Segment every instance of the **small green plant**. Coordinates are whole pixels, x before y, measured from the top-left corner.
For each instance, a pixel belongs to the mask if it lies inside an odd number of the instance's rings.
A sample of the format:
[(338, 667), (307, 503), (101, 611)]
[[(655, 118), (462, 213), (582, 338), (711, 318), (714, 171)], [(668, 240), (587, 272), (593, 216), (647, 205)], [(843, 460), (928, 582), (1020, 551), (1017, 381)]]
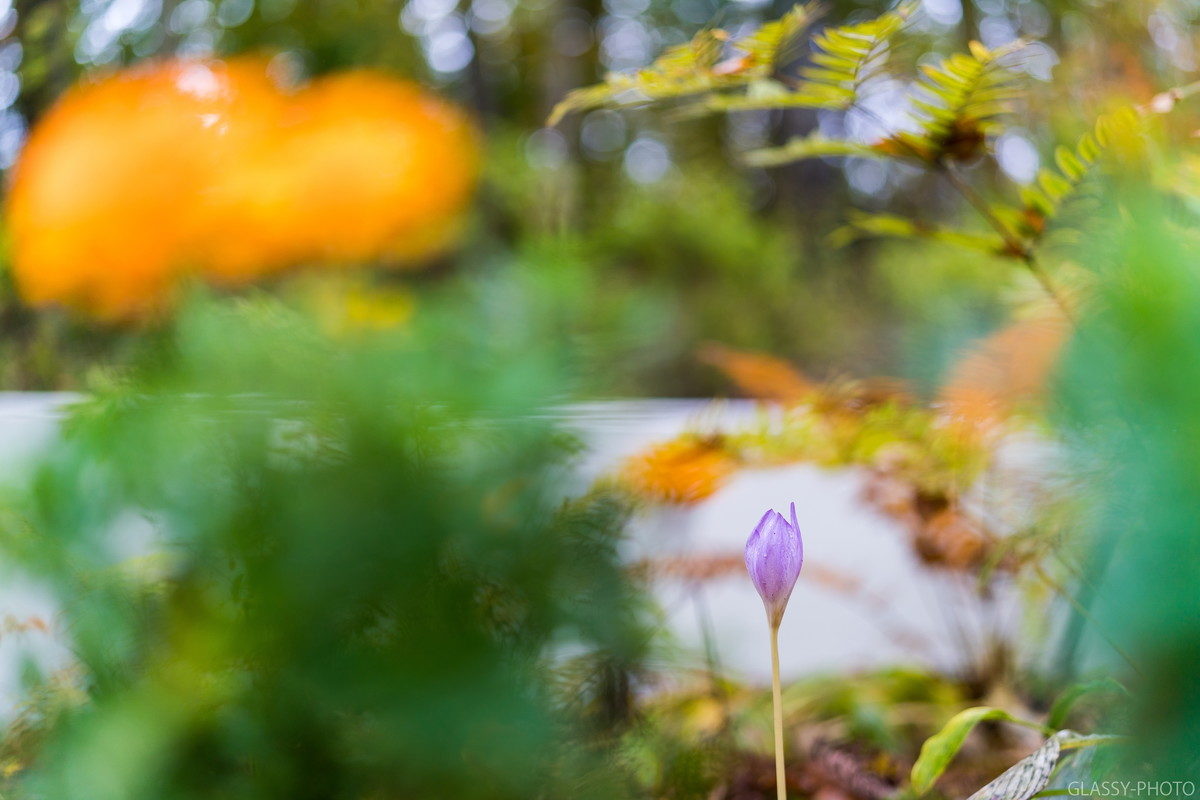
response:
[(1028, 800), (1044, 790), (1064, 752), (1119, 742), (1121, 737), (1098, 735), (1082, 735), (1069, 730), (1052, 731), (1037, 723), (1021, 719), (1000, 708), (981, 706), (966, 709), (952, 717), (938, 732), (925, 741), (911, 771), (910, 790), (918, 796), (926, 794), (945, 771), (975, 728), (984, 722), (1005, 722), (1044, 731), (1048, 737), (1040, 747), (973, 794), (969, 800)]

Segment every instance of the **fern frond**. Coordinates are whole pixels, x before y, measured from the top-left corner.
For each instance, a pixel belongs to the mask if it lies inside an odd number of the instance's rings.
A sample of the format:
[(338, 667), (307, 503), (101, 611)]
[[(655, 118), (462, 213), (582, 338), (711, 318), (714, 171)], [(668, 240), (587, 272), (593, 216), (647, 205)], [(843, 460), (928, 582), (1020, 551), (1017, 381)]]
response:
[(547, 124), (554, 125), (569, 113), (607, 106), (634, 105), (660, 99), (694, 94), (715, 88), (724, 79), (712, 71), (722, 55), (726, 34), (717, 28), (700, 32), (688, 42), (668, 49), (648, 67), (633, 72), (611, 73), (606, 75), (604, 83), (571, 91), (552, 111)]
[[(633, 72), (609, 73), (603, 83), (571, 91), (552, 111), (547, 124), (554, 125), (569, 113), (603, 107), (622, 107), (657, 101), (682, 98), (706, 92), (718, 92), (767, 81), (816, 15), (816, 7), (810, 3), (796, 6), (781, 18), (734, 42), (725, 31), (718, 29), (703, 30), (689, 42), (668, 49), (648, 67)], [(727, 50), (734, 50), (734, 56), (723, 60)]]
[(967, 161), (982, 152), (987, 139), (998, 131), (1002, 117), (1009, 113), (1013, 102), (1020, 94), (1020, 77), (1006, 66), (1007, 58), (1025, 45), (1019, 41), (992, 51), (977, 42), (971, 42), (968, 53), (958, 53), (947, 58), (938, 65), (925, 65), (916, 87), (913, 116), (919, 127), (916, 132), (901, 132), (888, 139), (897, 155), (905, 155), (932, 163), (948, 160)]
[(1078, 190), (1102, 154), (1119, 140), (1138, 135), (1143, 120), (1133, 108), (1125, 108), (1099, 117), (1092, 130), (1081, 136), (1074, 148), (1059, 146), (1055, 152), (1055, 167), (1042, 167), (1031, 185), (1021, 191), (1022, 208), (1020, 213), (1034, 224), (1033, 238), (1039, 235), (1046, 222), (1057, 215), (1065, 201)]
[(795, 6), (778, 20), (763, 25), (756, 31), (736, 42), (734, 46), (744, 54), (739, 66), (744, 69), (758, 69), (759, 73), (754, 77), (765, 77), (778, 71), (793, 55), (801, 34), (806, 31), (819, 14), (818, 8), (813, 2)]
[(906, 3), (874, 19), (846, 26), (827, 29), (814, 37), (812, 64), (801, 71), (803, 82), (799, 92), (810, 97), (822, 107), (845, 110), (852, 106), (859, 98), (863, 89), (874, 79), (884, 74), (893, 39), (900, 32), (915, 9), (915, 3)]
[(851, 141), (828, 138), (818, 133), (803, 137), (796, 137), (781, 146), (755, 150), (745, 154), (744, 159), (748, 165), (761, 167), (774, 166), (799, 160), (818, 157), (851, 156), (880, 158), (888, 156), (871, 145)]
[(713, 97), (706, 105), (710, 111), (735, 111), (777, 109), (798, 107), (846, 110), (861, 98), (864, 88), (886, 72), (888, 57), (894, 39), (914, 12), (917, 4), (908, 2), (873, 19), (850, 25), (826, 29), (814, 37), (812, 63), (801, 70), (799, 86), (793, 89), (775, 83), (778, 90), (736, 97)]
[(975, 233), (948, 228), (889, 214), (855, 213), (850, 219), (847, 225), (835, 231), (829, 238), (833, 246), (841, 246), (860, 239), (874, 237), (890, 237), (933, 240), (993, 255), (1002, 254), (1006, 248), (1005, 242), (997, 235)]

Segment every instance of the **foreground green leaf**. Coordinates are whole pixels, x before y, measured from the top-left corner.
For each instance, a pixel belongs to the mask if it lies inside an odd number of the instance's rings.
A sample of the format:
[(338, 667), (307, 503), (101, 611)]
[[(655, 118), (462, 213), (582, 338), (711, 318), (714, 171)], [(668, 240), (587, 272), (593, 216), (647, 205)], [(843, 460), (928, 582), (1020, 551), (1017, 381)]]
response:
[(1002, 709), (983, 706), (967, 709), (954, 716), (939, 732), (925, 741), (911, 771), (910, 780), (912, 790), (918, 795), (926, 793), (944, 772), (961, 748), (967, 737), (976, 726), (985, 721), (1005, 721), (1028, 725)]

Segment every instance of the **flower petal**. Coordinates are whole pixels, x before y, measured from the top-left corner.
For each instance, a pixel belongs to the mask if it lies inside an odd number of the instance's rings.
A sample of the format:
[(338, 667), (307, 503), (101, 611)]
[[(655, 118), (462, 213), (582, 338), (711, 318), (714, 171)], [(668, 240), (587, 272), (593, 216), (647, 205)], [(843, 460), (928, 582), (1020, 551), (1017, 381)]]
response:
[(789, 521), (776, 511), (770, 510), (764, 514), (747, 541), (745, 552), (745, 560), (750, 577), (762, 599), (772, 625), (777, 625), (781, 619), (800, 571), (803, 559), (803, 546), (793, 504), (791, 510), (793, 521)]

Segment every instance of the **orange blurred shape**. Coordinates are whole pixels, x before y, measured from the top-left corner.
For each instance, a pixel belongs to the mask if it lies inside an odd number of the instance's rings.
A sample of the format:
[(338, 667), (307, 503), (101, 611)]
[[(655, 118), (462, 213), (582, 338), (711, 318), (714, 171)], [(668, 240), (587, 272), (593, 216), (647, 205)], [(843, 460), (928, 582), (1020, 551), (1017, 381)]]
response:
[(429, 95), (417, 86), (363, 70), (322, 78), (294, 95), (269, 136), (260, 138), (233, 169), (223, 171), (213, 189), (215, 205), (230, 214), (220, 225), (230, 236), (213, 242), (210, 262), (219, 278), (235, 281), (256, 278), (265, 271), (309, 261), (344, 264), (381, 259), (402, 266), (436, 253), (452, 241), (472, 192), (479, 167), (479, 151), (475, 129), (458, 109)]
[(131, 70), (70, 90), (35, 127), (14, 171), (8, 206), (14, 273), (23, 296), (32, 303), (60, 302), (109, 317), (139, 313), (159, 304), (170, 293), (176, 272), (190, 246), (200, 238), (205, 227), (199, 199), (231, 139), (225, 132), (242, 130), (241, 119), (274, 90), (256, 70), (213, 63), (175, 62)]
[(682, 439), (653, 446), (627, 460), (620, 471), (619, 482), (636, 495), (652, 503), (694, 504), (712, 495), (725, 484), (736, 468), (736, 461), (714, 442), (688, 437)]
[(952, 420), (985, 430), (1003, 422), (1022, 407), (1036, 403), (1043, 393), (1069, 331), (1069, 325), (1061, 315), (1047, 313), (1021, 319), (976, 343), (954, 367), (939, 394), (945, 412)]
[(181, 278), (194, 273), (221, 284), (242, 283), (290, 266), (309, 263), (391, 261), (425, 256), (448, 243), (467, 203), (480, 165), (475, 131), (463, 113), (408, 83), (365, 71), (332, 76), (290, 92), (273, 83), (264, 59), (235, 59), (227, 62), (176, 60), (126, 70), (70, 90), (35, 127), (15, 169), (8, 205), (14, 274), (23, 298), (34, 304), (60, 303), (107, 318), (134, 318), (167, 305)]
[(704, 346), (699, 353), (701, 360), (717, 368), (729, 378), (741, 393), (751, 398), (775, 401), (787, 405), (794, 405), (811, 393), (815, 387), (798, 369), (786, 361), (766, 354), (735, 349), (719, 344), (713, 343)]

